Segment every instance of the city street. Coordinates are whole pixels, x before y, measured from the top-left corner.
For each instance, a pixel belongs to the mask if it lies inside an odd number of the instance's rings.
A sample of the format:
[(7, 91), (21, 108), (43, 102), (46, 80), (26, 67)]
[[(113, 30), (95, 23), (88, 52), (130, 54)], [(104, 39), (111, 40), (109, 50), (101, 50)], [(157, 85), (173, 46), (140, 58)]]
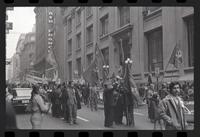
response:
[[(61, 119), (52, 117), (50, 114), (46, 115), (44, 115), (42, 126), (42, 129), (98, 129), (102, 130), (111, 129), (109, 128), (105, 128), (104, 125), (104, 115), (103, 106), (99, 106), (99, 107), (98, 111), (92, 111), (84, 105), (82, 105), (82, 109), (78, 110), (77, 123), (79, 124), (75, 125), (70, 125)], [(128, 127), (124, 125), (120, 126), (114, 126), (113, 130), (114, 129), (132, 129), (148, 130), (152, 130), (153, 128), (153, 124), (151, 123), (150, 122), (147, 117), (147, 111), (146, 106), (143, 106), (143, 107), (136, 109), (135, 110), (135, 127)], [(17, 125), (19, 129), (31, 129), (31, 123), (29, 122), (30, 116), (30, 114), (18, 113), (17, 114)], [(126, 121), (124, 116), (123, 121), (124, 124)]]

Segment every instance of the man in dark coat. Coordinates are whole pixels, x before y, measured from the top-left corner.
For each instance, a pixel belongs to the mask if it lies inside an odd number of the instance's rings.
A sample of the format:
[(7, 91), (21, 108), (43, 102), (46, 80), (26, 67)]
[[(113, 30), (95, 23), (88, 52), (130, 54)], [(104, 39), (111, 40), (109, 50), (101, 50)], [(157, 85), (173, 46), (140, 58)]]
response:
[(108, 84), (107, 82), (104, 86), (105, 88), (103, 93), (104, 107), (104, 113), (105, 117), (104, 126), (107, 127), (111, 127), (113, 126), (114, 112), (114, 107), (113, 103), (114, 103), (113, 93), (113, 89), (112, 84), (108, 82)]
[[(116, 100), (116, 105), (114, 107), (114, 120), (116, 125), (120, 125), (123, 124), (122, 121), (123, 118), (124, 104), (123, 89), (121, 85), (114, 85), (114, 88), (117, 94), (114, 95), (114, 99)], [(118, 87), (115, 87), (116, 86)]]

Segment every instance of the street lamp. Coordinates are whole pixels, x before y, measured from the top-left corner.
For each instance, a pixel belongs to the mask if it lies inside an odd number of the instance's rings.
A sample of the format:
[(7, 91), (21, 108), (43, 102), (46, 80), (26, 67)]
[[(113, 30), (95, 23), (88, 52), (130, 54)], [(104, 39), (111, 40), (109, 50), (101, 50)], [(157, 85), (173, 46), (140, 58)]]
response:
[[(127, 120), (127, 125), (130, 125), (128, 126), (133, 125), (134, 126), (135, 125), (134, 118), (134, 103), (131, 105), (126, 106)], [(133, 62), (130, 58), (127, 58), (125, 61), (126, 66), (127, 64), (127, 69), (125, 70), (127, 70), (125, 75), (126, 75), (127, 86), (129, 87), (127, 87), (129, 91), (130, 92), (132, 93), (131, 89), (132, 91), (130, 84), (130, 68)], [(131, 102), (134, 100), (129, 100)]]
[(108, 73), (109, 71), (109, 65), (103, 65), (103, 67), (104, 71)]

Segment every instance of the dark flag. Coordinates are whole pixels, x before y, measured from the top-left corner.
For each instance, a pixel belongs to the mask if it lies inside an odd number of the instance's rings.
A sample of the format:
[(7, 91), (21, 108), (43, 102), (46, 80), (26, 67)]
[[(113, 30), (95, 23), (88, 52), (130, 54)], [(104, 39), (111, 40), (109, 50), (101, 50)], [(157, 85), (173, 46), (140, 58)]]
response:
[(169, 64), (172, 64), (174, 67), (179, 68), (179, 66), (183, 63), (183, 59), (182, 52), (179, 45), (177, 43), (176, 46), (174, 48), (169, 61)]
[[(95, 55), (94, 59), (87, 69), (83, 72), (83, 77), (87, 82), (92, 83), (96, 82), (100, 79), (102, 78), (103, 79), (105, 78), (103, 77), (108, 75), (108, 73), (103, 70), (103, 65), (105, 65), (104, 57), (103, 57), (102, 53), (97, 44), (95, 46)], [(105, 73), (107, 74), (104, 74)]]
[(99, 48), (97, 44), (95, 46), (95, 55), (94, 62), (96, 63), (96, 67), (98, 71), (98, 77), (101, 79), (105, 79), (108, 75), (108, 71), (103, 69), (103, 65), (105, 65), (105, 62), (104, 57), (101, 50)]
[(83, 77), (85, 80), (86, 81), (89, 83), (94, 83), (98, 81), (97, 71), (96, 68), (96, 64), (94, 60), (89, 66), (83, 73), (83, 75), (82, 73)]

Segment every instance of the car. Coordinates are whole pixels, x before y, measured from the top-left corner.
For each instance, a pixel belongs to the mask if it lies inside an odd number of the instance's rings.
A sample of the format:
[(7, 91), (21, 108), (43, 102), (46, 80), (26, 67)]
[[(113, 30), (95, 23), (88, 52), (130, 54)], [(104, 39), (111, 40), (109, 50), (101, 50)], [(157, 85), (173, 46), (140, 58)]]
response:
[(189, 101), (191, 102), (187, 102), (186, 101), (184, 110), (185, 112), (185, 118), (188, 124), (188, 128), (191, 129), (195, 128), (194, 127), (194, 101)]
[(15, 93), (14, 94), (12, 100), (12, 104), (14, 108), (21, 108), (26, 109), (26, 108), (29, 104), (31, 100), (31, 96), (32, 88), (14, 88)]

